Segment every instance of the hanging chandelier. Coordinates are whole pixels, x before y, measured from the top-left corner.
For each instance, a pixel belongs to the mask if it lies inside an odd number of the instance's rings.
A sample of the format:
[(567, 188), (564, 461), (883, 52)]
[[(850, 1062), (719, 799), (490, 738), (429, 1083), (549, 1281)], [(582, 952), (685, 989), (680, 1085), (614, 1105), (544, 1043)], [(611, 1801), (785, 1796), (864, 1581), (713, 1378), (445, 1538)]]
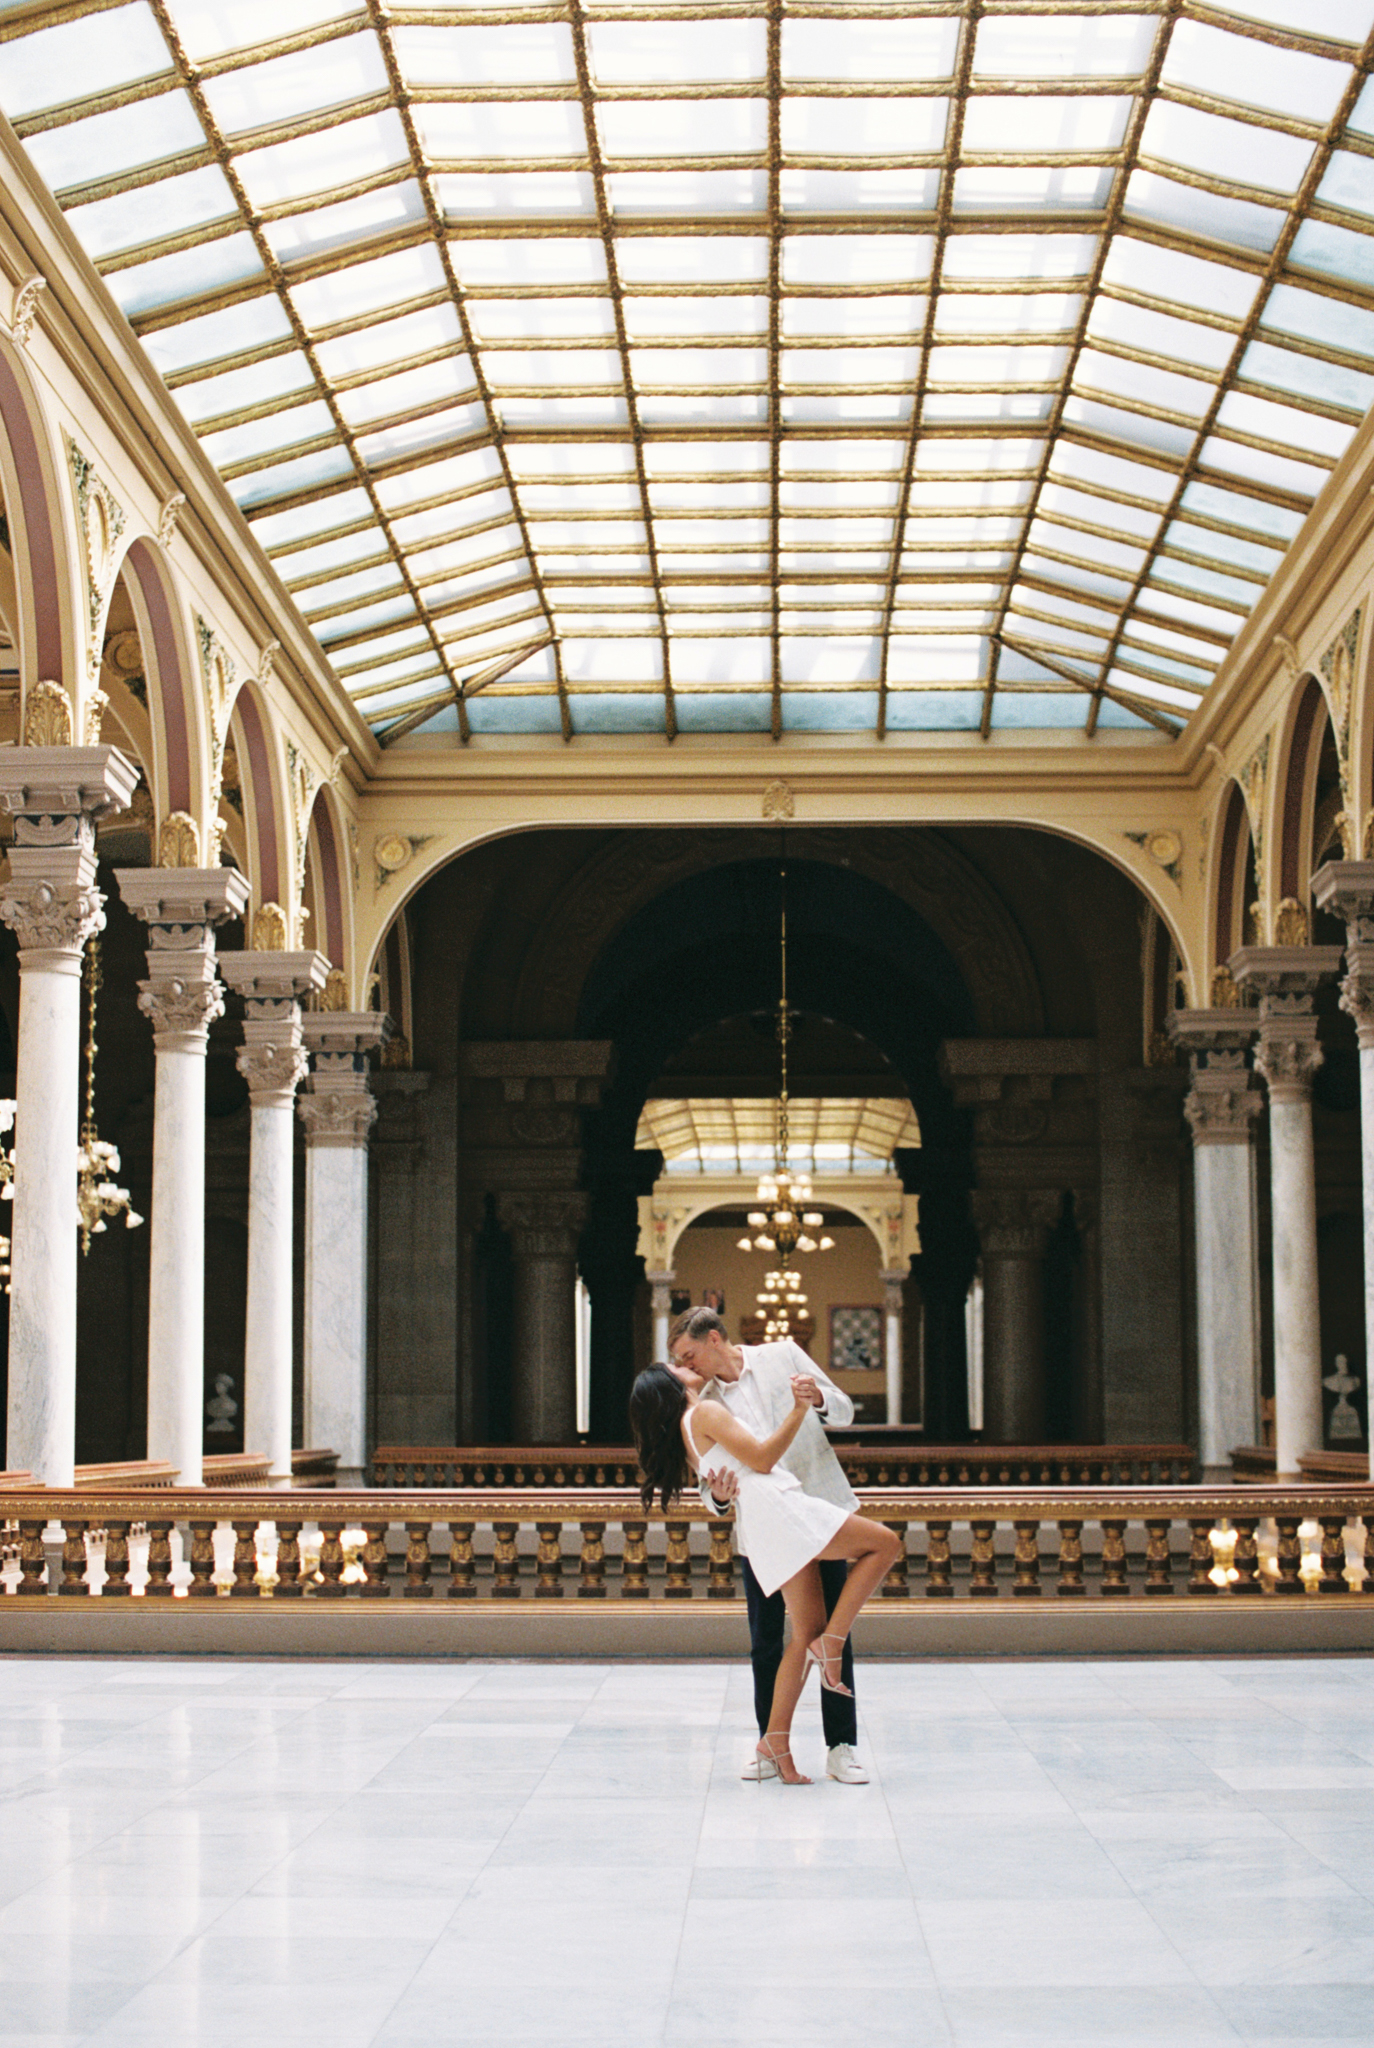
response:
[(92, 1235), (106, 1231), (106, 1219), (123, 1212), (127, 1229), (139, 1227), (144, 1219), (131, 1208), (130, 1194), (112, 1179), (121, 1170), (118, 1148), (98, 1137), (94, 1109), (94, 1082), (97, 996), (102, 980), (99, 939), (93, 935), (87, 946), (85, 968), (87, 996), (86, 1101), (77, 1159), (78, 1171), (77, 1207), (82, 1253), (89, 1254)]
[(793, 1021), (787, 998), (786, 864), (781, 867), (780, 960), (780, 990), (776, 1031), (780, 1050), (780, 1083), (775, 1112), (774, 1161), (772, 1171), (761, 1176), (756, 1187), (757, 1208), (748, 1212), (747, 1222), (756, 1235), (739, 1239), (739, 1249), (768, 1251), (777, 1255), (780, 1267), (769, 1275), (756, 1300), (766, 1319), (766, 1332), (769, 1339), (789, 1334), (792, 1313), (801, 1313), (806, 1303), (799, 1276), (789, 1269), (793, 1254), (831, 1250), (835, 1241), (829, 1236), (813, 1237), (808, 1233), (823, 1228), (824, 1213), (806, 1206), (815, 1200), (809, 1176), (791, 1170), (789, 1114), (789, 1046)]

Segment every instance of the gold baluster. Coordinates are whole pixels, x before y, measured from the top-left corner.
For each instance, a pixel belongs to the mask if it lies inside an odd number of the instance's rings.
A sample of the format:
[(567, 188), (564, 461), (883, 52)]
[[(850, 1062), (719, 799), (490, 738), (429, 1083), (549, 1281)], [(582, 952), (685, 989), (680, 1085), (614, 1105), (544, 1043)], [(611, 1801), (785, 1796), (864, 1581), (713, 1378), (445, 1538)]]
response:
[(366, 1540), (360, 1555), (366, 1579), (359, 1590), (361, 1597), (373, 1598), (389, 1597), (391, 1592), (387, 1546), (388, 1522), (369, 1521), (363, 1524)]
[(1302, 1556), (1299, 1529), (1302, 1515), (1283, 1514), (1275, 1516), (1278, 1532), (1277, 1561), (1279, 1575), (1273, 1591), (1279, 1596), (1300, 1596), (1303, 1592), (1300, 1571)]
[(733, 1518), (713, 1515), (708, 1522), (709, 1549), (707, 1598), (712, 1599), (733, 1599), (736, 1595), (732, 1538)]
[(518, 1576), (519, 1564), (516, 1539), (518, 1530), (517, 1522), (504, 1521), (493, 1523), (495, 1578), (492, 1593), (492, 1598), (519, 1598), (521, 1593)]
[(537, 1571), (535, 1593), (535, 1598), (562, 1598), (564, 1590), (562, 1583), (563, 1563), (561, 1551), (562, 1523), (557, 1521), (541, 1521), (536, 1524), (538, 1540), (536, 1560)]
[[(145, 1597), (172, 1597), (174, 1590), (170, 1583), (172, 1556), (170, 1542), (171, 1520), (149, 1520), (148, 1584), (145, 1589)], [(66, 1559), (64, 1545), (64, 1577)]]
[(1170, 1519), (1146, 1519), (1147, 1544), (1146, 1549), (1146, 1570), (1147, 1582), (1144, 1590), (1148, 1596), (1171, 1595), (1174, 1591), (1172, 1580), (1172, 1557), (1170, 1547)]
[(883, 1598), (909, 1599), (907, 1542), (908, 1526), (906, 1521), (885, 1520), (884, 1525), (897, 1535), (901, 1546), (893, 1563), (882, 1582), (881, 1592)]
[(1322, 1536), (1320, 1557), (1322, 1570), (1319, 1592), (1323, 1595), (1349, 1593), (1349, 1587), (1344, 1575), (1346, 1563), (1345, 1540), (1345, 1515), (1319, 1517)]
[(128, 1577), (130, 1563), (128, 1542), (130, 1525), (127, 1520), (107, 1521), (105, 1559), (106, 1583), (102, 1589), (103, 1597), (128, 1597), (131, 1593)]
[(689, 1522), (666, 1520), (667, 1548), (665, 1598), (692, 1598), (691, 1574), (692, 1570), (689, 1543)]
[(473, 1598), (476, 1594), (473, 1538), (475, 1526), (474, 1522), (452, 1522), (448, 1524), (450, 1536), (450, 1547), (448, 1597), (452, 1599)]
[(58, 1589), (59, 1596), (89, 1595), (90, 1589), (85, 1579), (87, 1564), (85, 1541), (86, 1521), (64, 1521), (64, 1541), (61, 1558), (63, 1576)]
[(304, 1590), (301, 1579), (302, 1566), (299, 1539), (303, 1523), (299, 1520), (283, 1521), (277, 1520), (277, 1553), (275, 1598), (301, 1598)]
[(581, 1539), (578, 1598), (605, 1598), (607, 1591), (606, 1582), (606, 1564), (604, 1543), (605, 1523), (599, 1520), (580, 1522)]
[(192, 1576), (189, 1592), (190, 1598), (215, 1598), (219, 1592), (213, 1581), (215, 1563), (213, 1539), (216, 1523), (212, 1520), (190, 1520), (189, 1525), (191, 1536), (190, 1565)]
[(321, 1542), (319, 1563), (320, 1583), (315, 1589), (317, 1597), (332, 1598), (344, 1597), (347, 1590), (342, 1581), (345, 1561), (341, 1539), (344, 1521), (335, 1519), (320, 1522)]
[(259, 1589), (256, 1582), (257, 1568), (256, 1539), (258, 1522), (255, 1517), (249, 1520), (235, 1520), (232, 1524), (235, 1535), (235, 1545), (233, 1561), (234, 1582), (230, 1590), (231, 1597), (259, 1597)]
[(1263, 1591), (1258, 1578), (1259, 1562), (1257, 1531), (1258, 1518), (1232, 1516), (1237, 1535), (1232, 1563), (1239, 1576), (1232, 1589), (1233, 1595), (1258, 1595)]
[(1039, 1520), (1019, 1520), (1014, 1523), (1015, 1538), (1013, 1595), (1017, 1597), (1039, 1597), (1042, 1592), (1040, 1577), (1041, 1564), (1038, 1543)]
[(406, 1575), (403, 1591), (403, 1599), (427, 1599), (432, 1597), (433, 1588), (430, 1582), (432, 1566), (430, 1539), (431, 1526), (428, 1520), (408, 1520), (405, 1525), (407, 1534)]
[(951, 1523), (946, 1520), (925, 1522), (927, 1539), (926, 1572), (926, 1596), (930, 1598), (953, 1598), (951, 1550), (949, 1540)]
[(1210, 1575), (1216, 1561), (1210, 1538), (1214, 1520), (1209, 1517), (1189, 1519), (1190, 1539), (1188, 1595), (1193, 1596), (1216, 1595), (1217, 1588)]
[(647, 1522), (642, 1520), (623, 1522), (624, 1544), (622, 1563), (622, 1598), (649, 1598), (648, 1572)]
[(1131, 1590), (1128, 1581), (1128, 1561), (1124, 1538), (1127, 1524), (1124, 1520), (1104, 1520), (1100, 1523), (1103, 1533), (1101, 1597), (1106, 1598), (1129, 1597)]
[(46, 1563), (43, 1539), (45, 1521), (20, 1520), (20, 1558), (21, 1580), (18, 1590), (18, 1595), (46, 1597), (48, 1589), (43, 1580)]
[(980, 1519), (971, 1522), (972, 1541), (970, 1598), (996, 1597), (999, 1591), (996, 1581), (996, 1562), (994, 1542), (996, 1524), (994, 1520)]
[(1085, 1595), (1081, 1518), (1058, 1521), (1059, 1539), (1057, 1597), (1077, 1597)]

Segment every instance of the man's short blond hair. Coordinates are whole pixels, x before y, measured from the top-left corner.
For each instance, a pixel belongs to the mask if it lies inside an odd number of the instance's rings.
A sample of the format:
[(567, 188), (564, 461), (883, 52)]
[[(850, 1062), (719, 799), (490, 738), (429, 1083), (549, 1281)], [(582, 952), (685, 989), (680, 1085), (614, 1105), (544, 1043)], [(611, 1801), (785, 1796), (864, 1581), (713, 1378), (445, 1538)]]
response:
[(703, 1339), (713, 1331), (718, 1332), (723, 1339), (728, 1337), (726, 1325), (719, 1313), (709, 1306), (703, 1305), (683, 1312), (676, 1317), (669, 1330), (668, 1347), (670, 1355), (674, 1344), (685, 1335), (695, 1342)]

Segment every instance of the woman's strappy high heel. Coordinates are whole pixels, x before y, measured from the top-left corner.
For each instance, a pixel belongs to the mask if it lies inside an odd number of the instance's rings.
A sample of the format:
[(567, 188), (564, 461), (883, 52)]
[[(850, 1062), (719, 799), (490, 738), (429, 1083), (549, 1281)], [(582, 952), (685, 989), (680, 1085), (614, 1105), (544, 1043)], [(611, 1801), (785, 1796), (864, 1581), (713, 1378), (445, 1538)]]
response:
[[(831, 1682), (827, 1670), (831, 1663), (840, 1664), (846, 1637), (830, 1633), (821, 1633), (807, 1646), (806, 1655), (809, 1662), (815, 1664), (819, 1670), (821, 1687), (825, 1690), (848, 1697), (853, 1697), (851, 1689), (840, 1681)], [(839, 1654), (826, 1654), (816, 1648), (818, 1644), (822, 1645), (829, 1641), (840, 1642), (841, 1650)]]
[(773, 1738), (764, 1733), (757, 1746), (756, 1751), (760, 1765), (758, 1782), (763, 1782), (765, 1777), (776, 1779), (783, 1783), (810, 1784), (812, 1780), (799, 1773), (795, 1780), (787, 1780), (783, 1775), (781, 1764), (784, 1758), (791, 1762), (790, 1743), (783, 1741), (780, 1747), (775, 1747)]

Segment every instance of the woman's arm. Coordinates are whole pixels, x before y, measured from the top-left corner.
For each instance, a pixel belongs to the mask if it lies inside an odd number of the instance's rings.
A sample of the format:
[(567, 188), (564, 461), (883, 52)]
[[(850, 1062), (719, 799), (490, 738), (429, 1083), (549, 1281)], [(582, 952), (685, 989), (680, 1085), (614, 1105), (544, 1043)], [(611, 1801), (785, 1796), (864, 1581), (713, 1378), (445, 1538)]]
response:
[(778, 1428), (762, 1441), (748, 1431), (722, 1404), (702, 1401), (694, 1412), (696, 1427), (708, 1435), (712, 1443), (721, 1445), (750, 1469), (760, 1473), (770, 1471), (789, 1447), (810, 1409), (810, 1403), (794, 1398), (793, 1410)]

